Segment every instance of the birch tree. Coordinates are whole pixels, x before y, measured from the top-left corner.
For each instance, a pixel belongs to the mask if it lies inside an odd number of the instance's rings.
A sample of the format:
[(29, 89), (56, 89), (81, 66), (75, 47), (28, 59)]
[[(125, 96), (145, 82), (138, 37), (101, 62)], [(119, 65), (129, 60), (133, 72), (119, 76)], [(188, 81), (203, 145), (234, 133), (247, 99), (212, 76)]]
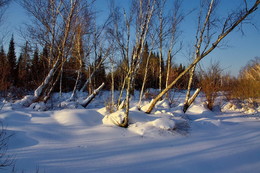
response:
[[(245, 0), (245, 4), (243, 8), (240, 10), (236, 10), (236, 12), (232, 13), (229, 15), (227, 17), (224, 21), (222, 25), (217, 28), (221, 28), (221, 29), (216, 37), (213, 37), (214, 33), (211, 38), (206, 40), (210, 41), (203, 47), (201, 47), (201, 44), (197, 45), (196, 52), (196, 56), (192, 63), (166, 88), (160, 93), (157, 96), (150, 104), (149, 108), (146, 111), (147, 114), (151, 113), (151, 112), (158, 101), (174, 86), (179, 79), (180, 79), (188, 72), (199, 62), (213, 51), (225, 37), (241, 24), (243, 24), (243, 22), (248, 16), (253, 14), (258, 8), (259, 3), (260, 5), (260, 0), (255, 0), (249, 9), (247, 1)], [(205, 18), (204, 23), (205, 26), (210, 25), (209, 20), (213, 11), (214, 11), (212, 7), (215, 1), (211, 0), (209, 5), (208, 6), (207, 14)], [(205, 32), (203, 32), (200, 35), (199, 42), (203, 43), (203, 38), (204, 34), (210, 34), (209, 30)]]
[[(211, 1), (208, 8), (208, 11), (206, 11), (205, 20), (206, 21), (202, 22), (203, 14), (204, 16), (203, 12), (205, 12), (204, 8), (204, 4), (203, 1), (201, 1), (200, 10), (198, 18), (198, 24), (196, 34), (195, 54), (195, 59), (198, 55), (199, 56), (203, 42), (205, 42), (205, 48), (208, 47), (210, 42), (211, 42), (212, 34), (210, 34), (210, 31), (214, 25), (214, 17), (212, 17), (213, 8), (216, 6), (215, 1)], [(191, 104), (192, 102), (189, 101), (190, 97), (190, 95), (193, 79), (196, 67), (196, 65), (194, 65), (189, 72), (189, 78), (187, 90), (183, 108), (183, 112), (185, 113)], [(200, 91), (200, 89), (196, 91), (198, 92), (193, 93), (196, 94)]]
[[(108, 39), (113, 41), (114, 45), (114, 47), (117, 51), (119, 56), (121, 56), (121, 63), (120, 67), (122, 71), (122, 75), (127, 74), (129, 67), (130, 47), (131, 27), (131, 26), (133, 22), (133, 18), (132, 11), (129, 12), (132, 14), (128, 15), (127, 14), (125, 9), (121, 13), (119, 8), (115, 6), (113, 1), (111, 1), (110, 8), (110, 21), (108, 26), (107, 27), (107, 37)], [(122, 82), (119, 97), (118, 95), (117, 108), (118, 110), (121, 103), (124, 89), (125, 89), (126, 81), (127, 78), (124, 75)]]
[[(92, 34), (88, 39), (90, 45), (88, 45), (87, 57), (88, 69), (88, 77), (84, 84), (83, 85), (80, 90), (80, 92), (83, 92), (87, 87), (88, 85), (89, 93), (90, 94), (91, 94), (95, 85), (93, 78), (97, 71), (102, 65), (103, 63), (108, 57), (110, 53), (111, 46), (109, 44), (106, 48), (105, 45), (106, 44), (103, 44), (105, 41), (104, 33), (106, 25), (107, 25), (109, 18), (100, 26), (96, 26), (96, 21), (94, 21), (93, 33)], [(93, 61), (93, 65), (91, 64), (91, 60)]]
[(172, 57), (173, 57), (180, 51), (182, 47), (182, 43), (180, 43), (180, 46), (174, 50), (173, 50), (176, 46), (178, 40), (181, 33), (179, 28), (181, 23), (184, 19), (185, 16), (184, 15), (181, 11), (181, 1), (177, 0), (178, 1), (174, 1), (173, 10), (172, 15), (170, 19), (171, 22), (169, 22), (170, 24), (169, 35), (170, 35), (168, 52), (167, 55), (166, 72), (166, 76), (165, 87), (167, 88), (169, 84), (169, 80), (171, 68), (172, 62)]
[(63, 66), (67, 58), (71, 51), (72, 45), (71, 47), (72, 40), (74, 33), (72, 25), (79, 15), (87, 14), (83, 12), (89, 8), (89, 3), (81, 0), (47, 0), (49, 1), (41, 0), (34, 1), (26, 0), (22, 0), (20, 3), (31, 16), (33, 16), (33, 25), (27, 25), (28, 35), (33, 40), (43, 46), (47, 44), (50, 53), (49, 62), (50, 71), (40, 86), (35, 90), (34, 95), (33, 101), (41, 100), (46, 101), (49, 97), (54, 87), (62, 74)]
[(147, 34), (150, 24), (151, 19), (154, 13), (155, 3), (157, 1), (151, 0), (141, 0), (137, 1), (133, 1), (133, 6), (136, 11), (135, 10), (136, 21), (135, 19), (136, 25), (136, 39), (135, 41), (133, 53), (129, 61), (129, 67), (126, 81), (127, 85), (126, 89), (125, 110), (125, 115), (124, 120), (123, 122), (118, 124), (119, 126), (124, 127), (128, 127), (128, 119), (129, 115), (131, 87), (132, 86), (134, 82), (134, 78), (136, 70), (140, 62), (140, 57), (142, 54), (143, 49)]
[(159, 65), (160, 63), (159, 70), (159, 87), (160, 93), (162, 90), (162, 70), (163, 52), (163, 42), (167, 36), (168, 32), (166, 31), (167, 23), (166, 17), (164, 15), (166, 0), (160, 0), (162, 1), (157, 1), (156, 5), (157, 11), (157, 17), (159, 21), (159, 26), (158, 24), (157, 32), (159, 43)]

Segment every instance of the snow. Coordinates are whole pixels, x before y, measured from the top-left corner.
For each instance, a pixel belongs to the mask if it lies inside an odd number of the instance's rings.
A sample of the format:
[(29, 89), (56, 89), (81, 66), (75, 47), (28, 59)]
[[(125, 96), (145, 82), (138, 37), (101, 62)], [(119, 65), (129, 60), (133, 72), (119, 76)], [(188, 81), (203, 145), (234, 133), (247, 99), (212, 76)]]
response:
[[(39, 167), (39, 172), (54, 173), (60, 172), (64, 173), (107, 172), (141, 172), (145, 173), (160, 172), (191, 172), (195, 173), (220, 172), (233, 173), (260, 172), (260, 113), (247, 114), (239, 108), (233, 110), (227, 106), (225, 112), (216, 111), (212, 112), (207, 109), (202, 99), (198, 98), (185, 115), (181, 111), (182, 103), (174, 107), (170, 107), (168, 102), (164, 100), (159, 103), (153, 113), (148, 115), (136, 108), (138, 100), (132, 99), (129, 117), (130, 124), (127, 129), (115, 126), (115, 122), (121, 122), (125, 116), (122, 110), (109, 114), (104, 105), (105, 97), (110, 94), (105, 92), (97, 96), (88, 109), (77, 107), (76, 103), (65, 101), (71, 94), (64, 94), (64, 98), (60, 100), (62, 104), (57, 103), (58, 97), (53, 99), (54, 105), (59, 105), (62, 109), (50, 109), (42, 103), (38, 103), (28, 108), (21, 107), (15, 103), (1, 102), (0, 119), (7, 128), (8, 133), (14, 135), (9, 139), (8, 154), (15, 156), (16, 172), (35, 172)], [(1, 173), (11, 172), (12, 168), (1, 169)]]

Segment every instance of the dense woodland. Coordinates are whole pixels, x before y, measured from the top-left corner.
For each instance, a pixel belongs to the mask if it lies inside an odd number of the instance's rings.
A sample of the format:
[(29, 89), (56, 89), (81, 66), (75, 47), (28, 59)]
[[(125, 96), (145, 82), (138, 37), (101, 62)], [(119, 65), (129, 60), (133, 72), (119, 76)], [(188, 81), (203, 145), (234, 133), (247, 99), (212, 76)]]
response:
[[(242, 99), (252, 98), (256, 99), (260, 97), (259, 89), (259, 58), (255, 58), (244, 67), (237, 78), (225, 74), (218, 63), (213, 64), (207, 69), (200, 68), (199, 62), (214, 50), (223, 39), (238, 26), (242, 25), (244, 20), (257, 10), (260, 1), (241, 1), (241, 8), (228, 14), (226, 18), (220, 18), (214, 13), (219, 2), (212, 0), (201, 1), (199, 12), (192, 11), (188, 12), (183, 11), (181, 1), (177, 0), (169, 2), (165, 0), (160, 1), (150, 0), (132, 0), (128, 10), (117, 7), (114, 1), (110, 1), (109, 7), (110, 11), (108, 17), (101, 22), (97, 20), (98, 13), (93, 8), (94, 1), (74, 0), (70, 1), (64, 0), (39, 0), (35, 1), (27, 0), (22, 0), (18, 2), (28, 13), (31, 17), (31, 23), (24, 26), (22, 31), (25, 38), (24, 44), (21, 48), (20, 55), (16, 57), (17, 46), (13, 35), (9, 43), (9, 49), (5, 50), (1, 45), (0, 60), (0, 88), (2, 96), (20, 98), (34, 91), (34, 97), (31, 102), (47, 101), (52, 92), (72, 92), (72, 100), (77, 99), (77, 92), (87, 92), (92, 95), (98, 87), (111, 91), (113, 106), (115, 103), (114, 94), (115, 90), (121, 91), (126, 90), (125, 98), (120, 94), (117, 105), (124, 99), (126, 106), (126, 114), (128, 114), (129, 99), (135, 90), (140, 90), (140, 104), (144, 95), (149, 95), (149, 88), (158, 89), (158, 93), (150, 94), (154, 100), (146, 113), (150, 113), (157, 101), (164, 97), (169, 99), (168, 90), (173, 89), (187, 89), (184, 112), (196, 97), (190, 95), (191, 89), (197, 89), (198, 93), (202, 90), (208, 101), (208, 106), (211, 110), (218, 91), (224, 91), (229, 99), (235, 98)], [(190, 65), (186, 66), (174, 62), (175, 57), (184, 46), (180, 36), (182, 32), (180, 25), (190, 13), (197, 14), (198, 25), (195, 37), (194, 49), (190, 53)], [(167, 11), (165, 6), (170, 4), (171, 8)]]
[[(17, 61), (15, 46), (15, 42), (12, 36), (7, 54), (2, 45), (0, 54), (1, 60), (1, 91), (3, 95), (8, 93), (9, 90), (13, 88), (19, 88), (25, 93), (34, 90), (40, 85), (50, 70), (51, 68), (48, 63), (48, 58), (49, 52), (46, 46), (39, 50), (38, 46), (30, 46), (27, 41), (23, 47)], [(92, 79), (94, 81), (87, 87), (96, 88), (104, 82), (107, 84), (104, 89), (109, 90), (111, 89), (111, 71), (109, 71), (109, 63), (102, 60), (102, 55), (99, 55), (98, 59), (94, 62), (87, 66), (85, 61), (83, 61), (81, 77), (79, 81), (79, 87), (82, 87), (83, 83), (89, 78), (89, 72), (92, 73), (99, 63), (102, 61), (99, 67), (96, 71)], [(68, 58), (64, 64), (64, 69), (62, 82), (62, 91), (67, 92), (73, 91), (74, 85), (77, 78), (77, 72), (80, 67), (80, 65), (73, 56)], [(151, 52), (148, 68), (148, 78), (146, 88), (150, 88), (159, 89), (159, 70), (160, 62), (158, 53)], [(137, 70), (137, 73), (135, 83), (135, 89), (140, 90), (142, 86), (144, 76), (144, 72), (148, 56), (149, 56), (149, 48), (146, 42), (141, 59), (140, 66)], [(124, 79), (127, 72), (124, 66), (126, 62), (122, 61), (118, 61), (114, 68), (113, 75), (115, 83), (115, 89), (120, 90)], [(172, 64), (170, 69), (171, 73), (168, 80), (171, 81), (182, 72), (186, 68), (181, 64)], [(186, 89), (187, 77), (177, 84), (175, 88), (182, 89)], [(164, 61), (161, 61), (163, 79), (165, 82), (166, 74), (166, 69), (167, 65), (164, 65)], [(59, 92), (58, 83), (54, 91)], [(165, 83), (163, 83), (163, 87), (165, 87)]]
[[(239, 7), (235, 6), (224, 14), (218, 14), (218, 7), (222, 2), (218, 0), (196, 0), (198, 9), (183, 10), (182, 0), (122, 0), (130, 4), (126, 8), (118, 7), (115, 0), (110, 0), (108, 5), (109, 13), (105, 18), (99, 19), (99, 9), (95, 9), (95, 0), (13, 0), (25, 10), (30, 17), (28, 22), (20, 28), (21, 36), (24, 40), (22, 46), (17, 44), (15, 36), (11, 36), (8, 49), (4, 49), (4, 43), (0, 43), (0, 102), (1, 118), (11, 122), (15, 128), (6, 130), (0, 121), (0, 169), (14, 164), (12, 156), (6, 155), (8, 147), (8, 139), (12, 136), (11, 131), (18, 132), (18, 141), (13, 142), (13, 149), (17, 151), (22, 145), (23, 149), (19, 154), (29, 155), (21, 158), (27, 160), (21, 164), (32, 162), (27, 157), (36, 156), (42, 158), (44, 154), (48, 155), (48, 159), (38, 163), (51, 167), (60, 165), (65, 170), (64, 164), (74, 170), (87, 162), (91, 164), (99, 162), (106, 169), (111, 167), (111, 163), (116, 162), (116, 168), (121, 166), (120, 171), (127, 169), (127, 163), (132, 167), (134, 162), (123, 161), (123, 166), (118, 162), (119, 158), (130, 159), (140, 161), (144, 144), (150, 145), (148, 141), (141, 140), (144, 136), (144, 127), (149, 129), (150, 133), (157, 133), (162, 136), (164, 130), (171, 133), (175, 130), (182, 134), (181, 130), (188, 131), (189, 126), (184, 115), (199, 94), (206, 102), (194, 112), (200, 118), (193, 121), (198, 131), (190, 138), (199, 138), (182, 142), (169, 141), (162, 150), (156, 141), (150, 144), (157, 151), (154, 156), (163, 155), (170, 150), (177, 148), (191, 146), (197, 150), (191, 150), (189, 155), (185, 149), (177, 155), (150, 160), (151, 147), (145, 150), (144, 156), (149, 158), (149, 164), (145, 165), (141, 161), (137, 166), (144, 168), (154, 163), (163, 163), (162, 167), (172, 167), (170, 160), (176, 162), (178, 157), (182, 159), (179, 166), (185, 165), (191, 161), (185, 157), (192, 155), (195, 161), (202, 159), (203, 171), (207, 159), (213, 163), (209, 170), (216, 166), (214, 158), (223, 162), (232, 160), (232, 166), (236, 165), (233, 158), (253, 156), (255, 160), (260, 157), (252, 154), (259, 150), (258, 146), (253, 150), (243, 150), (250, 142), (255, 143), (258, 134), (244, 129), (250, 126), (249, 122), (242, 126), (238, 125), (242, 114), (235, 114), (229, 115), (204, 113), (205, 104), (210, 111), (216, 109), (216, 97), (228, 102), (237, 102), (241, 105), (250, 107), (255, 112), (259, 112), (260, 98), (260, 57), (244, 57), (251, 60), (241, 70), (237, 77), (226, 74), (219, 62), (215, 62), (203, 68), (200, 62), (211, 54), (214, 50), (224, 46), (223, 41), (230, 33), (243, 30), (244, 25), (257, 26), (253, 22), (254, 14), (258, 9), (260, 0), (237, 0)], [(197, 23), (197, 28), (189, 28), (195, 31), (193, 47), (189, 49), (186, 65), (176, 63), (175, 59), (187, 44), (181, 39), (182, 29), (182, 22), (191, 14)], [(114, 125), (126, 128), (131, 128), (129, 121), (130, 102), (135, 104), (135, 108), (132, 113), (146, 121), (140, 123), (138, 118), (132, 128), (138, 132), (138, 141), (142, 141), (140, 147), (135, 143), (128, 143), (127, 138), (133, 141), (133, 130), (129, 136), (127, 131), (114, 132), (119, 129), (107, 130), (114, 134), (107, 136), (107, 132), (101, 135), (100, 131), (108, 129), (103, 126), (96, 126), (96, 122), (102, 119), (102, 124)], [(102, 89), (110, 92), (101, 114), (98, 110), (85, 109)], [(171, 111), (176, 101), (174, 95), (176, 90), (181, 90), (185, 98), (178, 105), (183, 112), (179, 113), (180, 117), (175, 117), (172, 112), (166, 112), (166, 107)], [(0, 28), (2, 25), (5, 11), (12, 0), (0, 0)], [(163, 109), (151, 116), (146, 115), (151, 113), (159, 101), (168, 104)], [(224, 130), (219, 133), (215, 139), (210, 136), (221, 124)], [(82, 155), (75, 157), (74, 153), (87, 152), (92, 159), (88, 160)], [(200, 141), (203, 128), (207, 129), (206, 142)], [(132, 146), (136, 147), (139, 156), (134, 158)], [(124, 140), (120, 139), (115, 143), (109, 143), (115, 140), (115, 136), (124, 136)], [(56, 150), (61, 159), (55, 159), (52, 155)], [(69, 156), (60, 154), (60, 150), (69, 151)], [(52, 100), (55, 92), (59, 92), (57, 101)], [(34, 113), (39, 111), (54, 110), (43, 114)], [(132, 154), (125, 157), (125, 152), (121, 152), (120, 148)], [(251, 166), (241, 164), (242, 171)], [(44, 153), (31, 154), (42, 148)], [(229, 133), (231, 125), (237, 130)], [(104, 158), (109, 158), (107, 164), (103, 165)], [(76, 112), (78, 108), (82, 108), (86, 112)], [(60, 148), (65, 142), (70, 144), (64, 148)], [(94, 156), (93, 148), (98, 152), (98, 157)], [(227, 120), (228, 116), (234, 116), (233, 121)], [(253, 123), (251, 128), (255, 131), (257, 125)], [(65, 92), (71, 98), (63, 98)], [(251, 139), (246, 143), (236, 142)], [(63, 160), (67, 156), (75, 159)], [(109, 156), (116, 153), (116, 159)], [(28, 125), (30, 128), (18, 130)], [(38, 134), (39, 141), (33, 136)], [(101, 128), (95, 133), (96, 127)], [(243, 134), (238, 139), (237, 134)], [(206, 155), (211, 156), (216, 155), (209, 159)], [(0, 36), (4, 34), (0, 29)], [(208, 124), (212, 121), (214, 126)], [(93, 171), (91, 165), (88, 169)], [(92, 142), (86, 145), (86, 141)], [(14, 166), (12, 172), (16, 172)], [(94, 164), (95, 168), (100, 167)], [(25, 132), (30, 129), (30, 133)], [(228, 135), (224, 135), (228, 130)]]

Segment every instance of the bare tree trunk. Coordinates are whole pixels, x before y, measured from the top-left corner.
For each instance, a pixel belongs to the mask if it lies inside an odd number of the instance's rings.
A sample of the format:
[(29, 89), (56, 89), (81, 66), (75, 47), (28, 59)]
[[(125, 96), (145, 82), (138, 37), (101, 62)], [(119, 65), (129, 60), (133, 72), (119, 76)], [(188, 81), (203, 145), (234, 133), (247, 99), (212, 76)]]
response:
[(80, 92), (85, 92), (83, 91), (87, 88), (86, 87), (88, 84), (91, 85), (92, 79), (92, 78), (101, 65), (105, 60), (107, 57), (106, 55), (98, 64), (96, 68), (95, 69), (94, 71), (93, 69), (92, 74), (89, 69), (89, 77), (84, 84), (80, 90)]
[[(134, 76), (136, 69), (140, 62), (140, 56), (142, 55), (144, 44), (150, 23), (150, 21), (154, 12), (154, 9), (155, 1), (148, 1), (145, 5), (142, 0), (140, 0), (139, 3), (137, 20), (138, 20), (137, 24), (142, 24), (139, 26), (137, 26), (136, 39), (136, 41), (133, 55), (131, 57), (130, 65), (129, 70), (127, 76), (127, 83), (126, 98), (126, 102), (125, 115), (123, 123), (119, 124), (119, 126), (124, 127), (128, 127), (129, 108), (130, 106), (130, 92), (131, 86), (133, 83)], [(146, 13), (143, 13), (143, 12), (144, 4), (146, 9)], [(127, 26), (130, 27), (130, 25)]]
[[(166, 78), (165, 87), (167, 88), (169, 84), (169, 80), (171, 67), (172, 59), (171, 54), (171, 50), (168, 51), (167, 60), (167, 71)], [(166, 97), (169, 98), (169, 93), (167, 93)]]
[[(82, 0), (72, 0), (68, 1), (62, 0), (49, 0), (48, 2), (38, 1), (24, 0), (18, 1), (26, 10), (37, 21), (35, 25), (28, 25), (28, 31), (29, 29), (31, 39), (40, 43), (48, 46), (50, 55), (48, 61), (50, 69), (49, 73), (39, 87), (35, 90), (34, 95), (34, 99), (29, 102), (32, 102), (42, 100), (46, 101), (49, 97), (49, 96), (62, 73), (63, 69), (64, 62), (66, 61), (68, 54), (70, 54), (71, 43), (74, 32), (73, 27), (75, 23), (75, 18), (82, 17), (83, 13), (82, 12), (88, 8), (88, 3), (84, 3)], [(86, 11), (84, 11), (85, 18), (86, 16)]]
[[(150, 114), (156, 104), (162, 97), (165, 94), (169, 91), (171, 87), (175, 85), (177, 81), (181, 78), (194, 66), (205, 57), (214, 50), (221, 41), (231, 32), (246, 18), (255, 11), (257, 10), (259, 3), (260, 5), (260, 0), (256, 0), (256, 1), (253, 6), (249, 9), (246, 9), (246, 11), (241, 11), (244, 13), (241, 13), (239, 17), (228, 26), (227, 27), (227, 22), (225, 23), (223, 27), (222, 32), (218, 37), (212, 44), (210, 47), (206, 47), (202, 53), (196, 54), (196, 58), (195, 59), (175, 80), (166, 88), (151, 102), (150, 106), (147, 110), (146, 113)], [(212, 8), (209, 8), (207, 17), (208, 19), (210, 16)], [(231, 19), (229, 18), (226, 20), (228, 21)], [(204, 21), (208, 22), (208, 20), (207, 19)], [(215, 0), (212, 0), (212, 4), (214, 1)], [(207, 25), (207, 23), (205, 24), (204, 22), (204, 25)]]
[(201, 88), (197, 88), (197, 89), (193, 95), (192, 94), (191, 98), (188, 99), (187, 103), (185, 103), (183, 108), (183, 112), (186, 113), (186, 112), (192, 103), (193, 103), (200, 92), (202, 88), (200, 87)]
[(149, 55), (148, 55), (145, 68), (145, 72), (143, 81), (142, 86), (140, 93), (138, 106), (137, 106), (140, 111), (141, 108), (141, 104), (144, 91), (145, 85), (147, 80), (148, 68), (150, 60), (150, 59), (152, 52), (153, 51), (149, 51)]
[(192, 84), (195, 71), (196, 65), (191, 68), (189, 80), (187, 90), (185, 99), (184, 104), (183, 111), (186, 112), (186, 110), (187, 110), (189, 106), (188, 101), (190, 97), (191, 88)]
[(60, 72), (61, 70), (60, 77), (60, 83), (59, 90), (60, 88), (59, 95), (61, 99), (62, 96), (62, 88), (63, 84), (62, 86), (63, 77), (64, 67), (64, 63), (62, 63), (61, 68)]
[(125, 77), (123, 81), (123, 82), (120, 92), (117, 103), (117, 109), (119, 109), (121, 102), (122, 97), (124, 90), (126, 82), (127, 77)]
[(125, 111), (125, 115), (124, 120), (122, 124), (120, 124), (120, 128), (121, 127), (127, 128), (128, 126), (129, 113), (130, 103), (130, 97), (131, 93), (130, 89), (131, 89), (132, 72), (130, 72), (127, 77), (127, 81), (126, 96)]
[[(73, 91), (71, 95), (70, 100), (74, 100), (76, 96), (76, 93), (78, 89), (79, 81), (80, 80), (83, 66), (82, 58), (77, 59), (79, 60), (80, 66), (77, 72), (77, 76), (76, 81), (74, 86)], [(80, 50), (78, 53), (80, 56), (81, 58), (81, 55)]]
[(112, 65), (111, 69), (112, 67), (111, 76), (111, 86), (112, 84), (111, 89), (111, 102), (113, 110), (114, 112), (114, 107), (115, 103), (114, 98), (114, 90), (115, 92), (114, 86), (114, 82), (115, 84), (114, 79), (114, 63), (112, 59), (112, 62), (111, 67)]
[(96, 96), (104, 86), (106, 84), (102, 83), (98, 88), (94, 90), (92, 94), (87, 97), (81, 104), (83, 107), (87, 107), (88, 105)]
[(43, 93), (50, 83), (50, 82), (53, 78), (54, 74), (58, 67), (58, 65), (59, 59), (57, 59), (52, 68), (49, 72), (45, 79), (42, 83), (34, 92), (34, 96), (36, 99), (42, 96), (43, 94)]
[(82, 71), (81, 73), (82, 69), (81, 71), (82, 67), (82, 63), (81, 66), (79, 70), (77, 72), (77, 76), (75, 84), (70, 98), (69, 100), (72, 100), (70, 101), (75, 100), (77, 90), (79, 82), (81, 75)]

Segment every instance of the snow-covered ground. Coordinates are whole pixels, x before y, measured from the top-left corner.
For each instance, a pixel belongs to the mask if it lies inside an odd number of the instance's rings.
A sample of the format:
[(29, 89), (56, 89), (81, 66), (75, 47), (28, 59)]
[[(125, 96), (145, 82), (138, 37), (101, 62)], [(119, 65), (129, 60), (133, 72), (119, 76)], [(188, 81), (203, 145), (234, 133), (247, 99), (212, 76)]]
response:
[[(260, 173), (260, 117), (259, 112), (253, 115), (234, 111), (218, 112), (212, 112), (206, 109), (201, 98), (198, 98), (185, 115), (181, 111), (181, 105), (172, 108), (165, 102), (161, 102), (150, 116), (132, 107), (130, 111), (130, 119), (131, 125), (126, 129), (112, 125), (110, 121), (119, 121), (123, 112), (118, 112), (109, 117), (104, 106), (105, 99), (102, 95), (88, 108), (67, 109), (43, 111), (37, 111), (33, 109), (20, 107), (15, 104), (6, 103), (0, 111), (0, 120), (6, 125), (9, 134), (14, 134), (9, 141), (8, 154), (15, 156), (17, 172), (34, 173), (39, 167), (39, 172), (52, 173), (61, 173), (118, 172), (122, 173), (127, 172), (156, 172), (184, 172), (201, 173), (206, 172), (249, 173)], [(11, 168), (0, 170), (4, 173), (11, 172)], [(71, 104), (62, 102), (72, 108)], [(132, 105), (136, 105), (133, 100)]]

